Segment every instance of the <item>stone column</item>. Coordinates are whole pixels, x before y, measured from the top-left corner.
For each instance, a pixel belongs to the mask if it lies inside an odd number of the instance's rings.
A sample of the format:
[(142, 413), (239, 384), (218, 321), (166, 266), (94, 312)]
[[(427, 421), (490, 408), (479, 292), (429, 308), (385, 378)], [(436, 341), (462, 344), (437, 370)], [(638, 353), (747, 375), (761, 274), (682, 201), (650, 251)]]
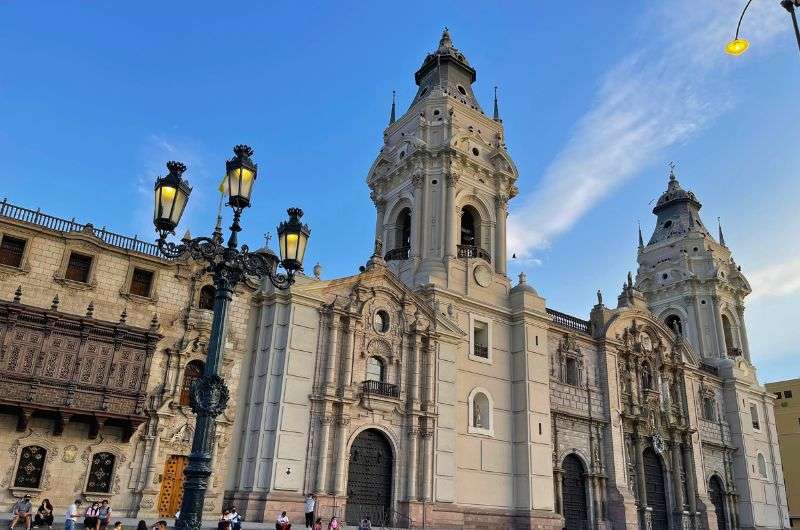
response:
[(409, 428), (407, 433), (408, 451), (407, 480), (407, 501), (416, 501), (418, 496), (416, 487), (417, 477), (417, 440), (419, 431), (417, 427), (412, 424)]
[(693, 459), (691, 449), (691, 440), (689, 436), (684, 435), (682, 451), (683, 457), (683, 465), (687, 483), (687, 493), (688, 497), (687, 502), (689, 506), (689, 510), (693, 520), (695, 519), (697, 511), (695, 475), (692, 461)]
[(459, 179), (458, 175), (450, 173), (445, 176), (447, 180), (446, 185), (446, 250), (445, 255), (449, 257), (455, 257), (457, 254), (458, 231), (460, 228), (460, 217), (457, 213), (455, 208), (455, 187)]
[(434, 432), (431, 418), (429, 421), (428, 428), (420, 433), (423, 441), (423, 459), (422, 492), (421, 498), (425, 501), (432, 501), (432, 478), (433, 436)]
[(349, 387), (351, 383), (352, 369), (352, 364), (354, 344), (355, 323), (353, 318), (349, 318), (342, 353), (342, 368), (339, 382), (339, 386), (343, 389)]
[(705, 343), (704, 331), (702, 325), (702, 321), (699, 304), (699, 300), (697, 296), (688, 296), (683, 299), (688, 303), (691, 302), (694, 310), (695, 326), (698, 339), (698, 344), (700, 349), (701, 355), (708, 356), (709, 352), (707, 350)]
[(427, 406), (426, 410), (430, 410), (434, 407), (435, 381), (434, 373), (435, 371), (436, 347), (434, 341), (428, 336), (427, 347), (425, 350), (425, 363), (426, 367), (425, 380), (425, 398), (424, 400)]
[(749, 341), (748, 340), (744, 318), (744, 306), (740, 304), (736, 307), (739, 323), (741, 343), (741, 348), (746, 359), (749, 361), (750, 359)]
[[(681, 461), (682, 457), (680, 449), (680, 439), (676, 433), (673, 437), (671, 445), (672, 461), (672, 468), (674, 491), (675, 504), (676, 504), (675, 510), (678, 515), (679, 520), (682, 520), (684, 509), (683, 489), (681, 481)], [(688, 474), (685, 479), (688, 480)]]
[(346, 492), (344, 477), (347, 464), (347, 426), (350, 420), (348, 416), (339, 416), (337, 419), (337, 428), (335, 452), (336, 464), (334, 487), (334, 494), (338, 497), (344, 496)]
[(646, 483), (643, 462), (643, 458), (642, 437), (637, 426), (636, 434), (634, 434), (636, 457), (637, 484), (639, 493), (640, 509), (643, 510), (648, 506), (647, 500)]
[(330, 428), (333, 418), (330, 416), (322, 416), (320, 419), (320, 443), (318, 457), (318, 462), (316, 478), (316, 494), (327, 494), (327, 483), (328, 454), (330, 433)]
[(712, 298), (712, 303), (713, 317), (715, 321), (718, 345), (720, 351), (717, 352), (717, 356), (723, 358), (727, 356), (727, 348), (735, 345), (727, 345), (725, 339), (724, 333), (722, 325), (721, 314), (719, 306), (719, 297), (715, 295)]
[(412, 223), (410, 257), (419, 257), (423, 254), (422, 249), (423, 241), (422, 243), (421, 235), (424, 229), (423, 220), (423, 203), (422, 199), (423, 191), (422, 186), (424, 177), (418, 173), (412, 176), (413, 194), (413, 200)]
[(498, 274), (506, 275), (506, 234), (507, 212), (507, 206), (508, 196), (501, 195), (496, 198), (496, 220), (495, 243), (495, 254), (494, 258), (495, 264), (495, 269)]
[(408, 365), (410, 371), (409, 388), (409, 394), (408, 398), (410, 403), (412, 403), (412, 409), (419, 401), (419, 371), (420, 361), (421, 339), (418, 333), (414, 332), (412, 336), (411, 355)]
[(594, 516), (593, 520), (594, 524), (593, 527), (597, 528), (599, 522), (603, 520), (602, 507), (602, 502), (600, 496), (600, 483), (598, 475), (596, 473), (592, 473), (590, 477), (590, 483), (593, 506), (593, 510)]
[(339, 339), (339, 328), (340, 326), (339, 315), (334, 312), (331, 312), (330, 316), (328, 342), (325, 382), (328, 387), (334, 383), (334, 374), (337, 363), (337, 354)]
[(555, 509), (556, 513), (563, 515), (563, 494), (562, 473), (562, 469), (559, 467), (555, 467), (553, 471), (554, 482), (555, 498)]
[(384, 241), (384, 248), (392, 249), (395, 242), (393, 241), (385, 241), (386, 235), (384, 221), (386, 201), (383, 199), (376, 196), (375, 192), (372, 192), (372, 196), (376, 209), (376, 219), (375, 238)]

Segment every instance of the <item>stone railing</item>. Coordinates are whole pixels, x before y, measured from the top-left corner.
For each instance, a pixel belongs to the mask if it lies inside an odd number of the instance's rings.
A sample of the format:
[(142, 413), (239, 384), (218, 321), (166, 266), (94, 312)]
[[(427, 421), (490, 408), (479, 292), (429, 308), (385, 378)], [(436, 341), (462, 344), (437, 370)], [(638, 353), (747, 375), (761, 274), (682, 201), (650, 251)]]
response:
[(408, 259), (409, 255), (410, 247), (399, 247), (401, 248), (396, 248), (386, 253), (385, 258), (384, 256), (385, 261), (402, 260)]
[(365, 394), (377, 395), (395, 398), (399, 398), (399, 388), (395, 385), (380, 381), (368, 380), (363, 382), (363, 390)]
[(554, 323), (566, 327), (585, 333), (590, 333), (590, 322), (565, 313), (560, 312), (549, 308), (545, 310), (552, 318)]
[(491, 263), (491, 256), (489, 252), (482, 248), (477, 246), (471, 245), (457, 245), (457, 258), (479, 258)]

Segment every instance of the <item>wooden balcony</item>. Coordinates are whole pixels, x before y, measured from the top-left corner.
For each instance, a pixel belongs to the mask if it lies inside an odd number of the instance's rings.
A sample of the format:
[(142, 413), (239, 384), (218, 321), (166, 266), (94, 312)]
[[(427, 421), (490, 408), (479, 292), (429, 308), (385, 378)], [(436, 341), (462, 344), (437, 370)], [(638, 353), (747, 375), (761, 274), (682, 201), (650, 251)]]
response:
[(129, 326), (123, 321), (114, 323), (94, 319), (90, 310), (82, 317), (59, 312), (56, 302), (49, 310), (22, 304), (18, 295), (13, 302), (0, 301), (0, 385), (3, 389), (0, 399), (0, 410), (17, 415), (17, 431), (25, 431), (32, 416), (54, 419), (53, 435), (61, 435), (67, 422), (76, 421), (90, 424), (89, 438), (96, 437), (103, 425), (121, 426), (125, 442), (147, 418), (144, 411), (147, 381), (154, 350), (161, 337), (157, 332), (157, 321), (148, 329)]
[(479, 258), (491, 263), (491, 256), (489, 252), (482, 248), (477, 246), (469, 245), (457, 245), (457, 258)]

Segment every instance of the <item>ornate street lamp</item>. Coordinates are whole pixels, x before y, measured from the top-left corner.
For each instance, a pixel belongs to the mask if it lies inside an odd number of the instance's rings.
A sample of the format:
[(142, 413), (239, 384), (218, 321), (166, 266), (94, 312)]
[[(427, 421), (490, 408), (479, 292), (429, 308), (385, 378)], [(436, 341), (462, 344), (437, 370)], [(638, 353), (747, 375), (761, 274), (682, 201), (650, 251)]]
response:
[[(215, 418), (225, 410), (229, 397), (229, 391), (219, 372), (224, 350), (226, 315), (236, 285), (246, 276), (258, 279), (268, 278), (273, 285), (280, 289), (288, 289), (294, 282), (296, 273), (302, 270), (302, 263), (310, 232), (308, 226), (299, 222), (303, 212), (298, 208), (288, 209), (289, 219), (278, 226), (280, 245), (280, 258), (268, 252), (250, 252), (246, 245), (238, 246), (237, 235), (241, 228), (239, 221), (243, 209), (249, 207), (252, 190), (257, 174), (257, 166), (251, 159), (254, 150), (245, 145), (237, 145), (234, 149), (235, 156), (226, 163), (226, 173), (221, 190), (229, 196), (228, 205), (233, 209), (233, 219), (227, 244), (217, 229), (211, 237), (185, 238), (178, 244), (166, 241), (168, 234), (174, 233), (187, 204), (192, 189), (182, 175), (187, 168), (183, 163), (172, 161), (167, 163), (168, 175), (156, 179), (154, 191), (155, 199), (153, 220), (158, 236), (157, 245), (162, 254), (171, 260), (186, 257), (206, 263), (206, 271), (212, 275), (216, 290), (213, 312), (213, 320), (204, 373), (192, 386), (190, 394), (190, 405), (197, 418), (189, 462), (185, 471), (184, 492), (176, 527), (183, 530), (200, 530), (204, 500), (212, 468), (212, 448), (215, 430)], [(278, 273), (279, 264), (286, 273)]]
[[(749, 40), (739, 37), (740, 28), (744, 16), (753, 0), (748, 0), (742, 11), (738, 22), (734, 39), (728, 42), (725, 47), (725, 52), (731, 55), (736, 56), (742, 55), (749, 47)], [(800, 50), (800, 29), (798, 26), (795, 7), (800, 7), (800, 0), (781, 0), (780, 4), (789, 14), (792, 20), (795, 36)]]

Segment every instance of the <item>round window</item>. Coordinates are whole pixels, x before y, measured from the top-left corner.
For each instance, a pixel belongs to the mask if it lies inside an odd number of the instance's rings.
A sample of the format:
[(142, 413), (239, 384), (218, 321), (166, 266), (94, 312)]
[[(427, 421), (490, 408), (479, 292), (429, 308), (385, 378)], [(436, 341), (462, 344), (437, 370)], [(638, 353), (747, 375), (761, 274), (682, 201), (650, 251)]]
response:
[(670, 276), (667, 273), (663, 273), (662, 275), (662, 279), (666, 279), (665, 280)]
[(663, 227), (668, 229), (669, 228), (671, 227), (673, 223), (672, 220), (668, 220), (664, 222)]
[(378, 332), (385, 333), (389, 331), (390, 321), (388, 313), (384, 310), (380, 310), (375, 313), (374, 318), (374, 329)]
[(478, 149), (479, 148), (473, 148), (472, 151), (473, 155), (478, 156), (480, 153)]
[(467, 93), (465, 89), (462, 85), (458, 85), (457, 88), (460, 93), (465, 96), (467, 95)]
[(433, 114), (434, 116), (438, 116), (440, 114), (440, 110), (436, 109), (437, 110), (434, 110)]

